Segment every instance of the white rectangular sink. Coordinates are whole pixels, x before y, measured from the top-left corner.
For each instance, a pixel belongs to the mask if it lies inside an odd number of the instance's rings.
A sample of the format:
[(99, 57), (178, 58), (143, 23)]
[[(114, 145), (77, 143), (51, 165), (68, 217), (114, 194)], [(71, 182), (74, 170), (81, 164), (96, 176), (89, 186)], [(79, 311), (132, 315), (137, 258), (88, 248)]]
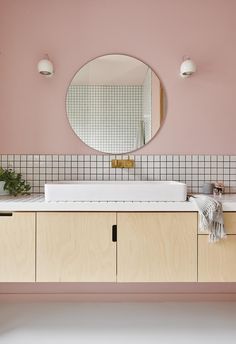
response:
[(54, 201), (186, 201), (187, 193), (187, 186), (183, 183), (172, 181), (78, 181), (68, 182), (64, 181), (62, 182), (57, 182), (45, 184), (45, 199), (47, 202)]

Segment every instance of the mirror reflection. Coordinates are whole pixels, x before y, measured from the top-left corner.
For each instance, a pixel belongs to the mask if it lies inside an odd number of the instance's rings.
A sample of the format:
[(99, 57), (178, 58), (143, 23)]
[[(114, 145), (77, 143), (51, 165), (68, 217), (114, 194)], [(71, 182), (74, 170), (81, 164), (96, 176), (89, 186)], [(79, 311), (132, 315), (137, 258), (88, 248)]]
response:
[(148, 143), (157, 132), (163, 123), (163, 90), (159, 79), (150, 67), (137, 59), (126, 55), (106, 55), (97, 58), (89, 62), (80, 69), (74, 77), (68, 89), (66, 99), (66, 107), (68, 119), (72, 128), (79, 138), (89, 146), (101, 152), (116, 154), (123, 154), (137, 149)]

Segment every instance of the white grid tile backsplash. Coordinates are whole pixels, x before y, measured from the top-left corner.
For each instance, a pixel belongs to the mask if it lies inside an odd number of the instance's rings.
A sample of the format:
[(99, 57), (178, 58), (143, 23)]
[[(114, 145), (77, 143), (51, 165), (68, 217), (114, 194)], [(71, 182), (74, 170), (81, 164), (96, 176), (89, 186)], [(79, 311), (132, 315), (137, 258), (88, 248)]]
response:
[(188, 185), (188, 191), (196, 193), (201, 192), (202, 185), (206, 182), (224, 181), (225, 186), (226, 193), (236, 193), (236, 156), (222, 155), (130, 155), (130, 159), (135, 159), (135, 169), (115, 169), (111, 168), (111, 160), (116, 159), (127, 158), (127, 156), (115, 155), (27, 155), (11, 155), (0, 155), (0, 165), (4, 168), (11, 168), (21, 173), (26, 180), (31, 184), (33, 193), (44, 193), (44, 183), (53, 181), (74, 180), (172, 180), (184, 182)]

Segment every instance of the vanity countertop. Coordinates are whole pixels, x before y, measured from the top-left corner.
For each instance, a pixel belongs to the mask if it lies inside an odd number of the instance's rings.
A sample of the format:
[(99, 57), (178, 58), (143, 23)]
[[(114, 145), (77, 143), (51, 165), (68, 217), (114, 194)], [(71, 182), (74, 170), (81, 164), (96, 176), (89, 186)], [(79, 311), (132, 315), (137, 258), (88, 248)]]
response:
[[(44, 195), (42, 194), (32, 194), (34, 195), (17, 197), (11, 196), (0, 196), (0, 212), (12, 211), (163, 211), (161, 212), (170, 211), (179, 211), (188, 212), (197, 211), (195, 205), (191, 202), (126, 202), (45, 202)], [(221, 199), (224, 211), (236, 211), (236, 194), (224, 194)]]

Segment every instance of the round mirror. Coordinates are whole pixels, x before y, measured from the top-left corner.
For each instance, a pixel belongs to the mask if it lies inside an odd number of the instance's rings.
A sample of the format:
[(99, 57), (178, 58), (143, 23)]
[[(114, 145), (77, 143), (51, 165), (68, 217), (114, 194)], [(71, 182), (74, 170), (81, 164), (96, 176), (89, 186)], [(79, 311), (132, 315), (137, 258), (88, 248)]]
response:
[(106, 55), (94, 59), (82, 67), (75, 75), (68, 89), (66, 97), (66, 106), (68, 119), (73, 130), (80, 139), (89, 146), (101, 152), (115, 154), (124, 154), (135, 150), (141, 147), (150, 141), (160, 128), (163, 122), (163, 89), (159, 79), (153, 70), (147, 65), (135, 58), (125, 55)]

